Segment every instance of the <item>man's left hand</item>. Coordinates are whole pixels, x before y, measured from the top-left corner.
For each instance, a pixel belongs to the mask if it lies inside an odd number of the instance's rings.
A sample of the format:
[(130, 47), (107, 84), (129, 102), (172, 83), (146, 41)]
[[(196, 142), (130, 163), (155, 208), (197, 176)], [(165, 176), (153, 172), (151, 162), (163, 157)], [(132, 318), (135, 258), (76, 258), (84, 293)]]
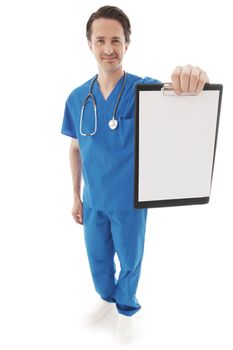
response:
[(171, 76), (173, 88), (176, 94), (185, 93), (195, 93), (199, 94), (203, 89), (204, 85), (207, 83), (209, 83), (209, 79), (205, 71), (198, 67), (196, 67), (189, 65), (187, 65), (183, 67), (181, 66), (177, 66), (174, 70)]

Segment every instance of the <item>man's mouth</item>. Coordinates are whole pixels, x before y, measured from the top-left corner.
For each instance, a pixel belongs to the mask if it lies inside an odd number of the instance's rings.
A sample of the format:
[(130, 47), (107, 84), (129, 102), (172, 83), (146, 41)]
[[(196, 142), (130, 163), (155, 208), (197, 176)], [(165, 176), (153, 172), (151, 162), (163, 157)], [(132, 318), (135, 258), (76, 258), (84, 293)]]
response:
[(104, 57), (101, 59), (105, 60), (109, 60), (109, 61), (113, 60), (117, 58), (117, 56), (112, 56), (110, 57)]

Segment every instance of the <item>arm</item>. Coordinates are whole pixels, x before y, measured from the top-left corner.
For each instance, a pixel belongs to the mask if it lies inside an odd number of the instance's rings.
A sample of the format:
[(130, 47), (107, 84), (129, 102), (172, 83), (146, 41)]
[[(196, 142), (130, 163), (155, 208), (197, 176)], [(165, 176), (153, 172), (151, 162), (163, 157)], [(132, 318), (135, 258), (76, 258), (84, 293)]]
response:
[(72, 211), (72, 215), (75, 221), (80, 224), (83, 224), (82, 205), (82, 203), (80, 195), (81, 186), (82, 170), (82, 165), (80, 153), (78, 140), (72, 138), (70, 146), (70, 165), (72, 177), (73, 186), (74, 200)]

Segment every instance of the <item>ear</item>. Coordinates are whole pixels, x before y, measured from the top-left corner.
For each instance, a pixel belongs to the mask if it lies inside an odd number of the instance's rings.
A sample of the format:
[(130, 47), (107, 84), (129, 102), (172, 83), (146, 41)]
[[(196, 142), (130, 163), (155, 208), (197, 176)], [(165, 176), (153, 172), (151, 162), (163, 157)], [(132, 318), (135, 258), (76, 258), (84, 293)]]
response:
[(91, 51), (92, 51), (92, 45), (90, 41), (88, 41), (88, 45)]
[(129, 42), (125, 44), (125, 52), (127, 52), (128, 48), (130, 43)]

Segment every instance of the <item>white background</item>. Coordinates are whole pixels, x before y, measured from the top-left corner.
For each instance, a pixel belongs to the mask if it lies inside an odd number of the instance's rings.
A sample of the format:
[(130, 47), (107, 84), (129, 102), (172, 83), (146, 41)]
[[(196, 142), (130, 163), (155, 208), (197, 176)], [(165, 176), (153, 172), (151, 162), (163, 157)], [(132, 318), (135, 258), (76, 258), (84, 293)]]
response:
[[(0, 232), (0, 346), (2, 350), (15, 349), (72, 350), (113, 348), (112, 331), (114, 320), (91, 329), (85, 327), (82, 323), (89, 301), (94, 301), (95, 297), (84, 246), (82, 227), (74, 223), (70, 213), (72, 205), (72, 190), (68, 156), (69, 139), (60, 133), (65, 101), (71, 90), (96, 74), (96, 65), (85, 40), (85, 25), (90, 14), (106, 3), (102, 1), (55, 0), (19, 1), (1, 1), (0, 10), (0, 71), (0, 157), (1, 163), (0, 200), (1, 207)], [(108, 4), (120, 6), (129, 16), (132, 26), (132, 42), (125, 58), (125, 71), (144, 76), (149, 76), (170, 82), (170, 75), (175, 66), (189, 63), (201, 66), (208, 74), (212, 83), (223, 83), (224, 91), (214, 175), (210, 203), (202, 206), (150, 209), (148, 215), (146, 245), (141, 278), (138, 290), (138, 297), (143, 307), (138, 315), (141, 335), (133, 348), (151, 347), (160, 350), (171, 349), (232, 350), (233, 308), (232, 269), (233, 265), (232, 182), (233, 175), (232, 164), (232, 65), (233, 58), (230, 52), (232, 40), (230, 1), (220, 1), (129, 1), (118, 0)]]

